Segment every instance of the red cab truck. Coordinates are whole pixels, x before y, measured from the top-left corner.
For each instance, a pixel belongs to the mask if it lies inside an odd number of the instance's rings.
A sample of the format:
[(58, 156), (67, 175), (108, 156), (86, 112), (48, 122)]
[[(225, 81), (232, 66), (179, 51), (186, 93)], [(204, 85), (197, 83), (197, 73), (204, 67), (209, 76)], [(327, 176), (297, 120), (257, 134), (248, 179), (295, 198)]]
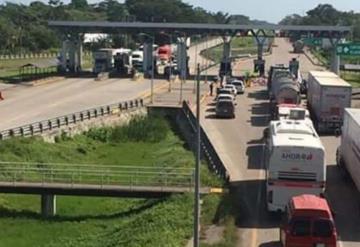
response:
[(280, 229), (280, 240), (283, 247), (294, 247), (292, 246), (301, 247), (337, 247), (337, 233), (331, 211), (326, 199), (313, 195), (300, 195), (292, 198), (287, 206), (283, 224)]

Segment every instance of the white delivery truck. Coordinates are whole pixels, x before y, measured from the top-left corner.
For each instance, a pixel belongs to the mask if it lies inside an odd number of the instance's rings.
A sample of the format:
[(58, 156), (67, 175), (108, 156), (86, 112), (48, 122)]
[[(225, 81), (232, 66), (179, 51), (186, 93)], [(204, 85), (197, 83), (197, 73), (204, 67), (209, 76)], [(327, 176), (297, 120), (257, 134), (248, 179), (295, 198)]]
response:
[(267, 182), (266, 186), (267, 196), (267, 207), (269, 212), (279, 212), (284, 211), (287, 204), (292, 197), (304, 194), (310, 194), (320, 196), (324, 193), (326, 177), (325, 152), (323, 145), (312, 124), (307, 121), (299, 120), (284, 119), (277, 121), (271, 121), (269, 127), (263, 134), (266, 139), (265, 158), (265, 162), (267, 169)]
[(307, 95), (308, 107), (315, 126), (319, 133), (324, 132), (339, 131), (341, 127), (343, 120), (344, 109), (351, 106), (351, 101), (352, 89), (351, 85), (332, 72), (324, 71), (310, 71), (308, 79), (308, 90)]
[(353, 180), (358, 190), (360, 191), (360, 109), (346, 108), (344, 114), (344, 122), (342, 128), (341, 144), (337, 151), (337, 164), (341, 167), (345, 168), (348, 172)]

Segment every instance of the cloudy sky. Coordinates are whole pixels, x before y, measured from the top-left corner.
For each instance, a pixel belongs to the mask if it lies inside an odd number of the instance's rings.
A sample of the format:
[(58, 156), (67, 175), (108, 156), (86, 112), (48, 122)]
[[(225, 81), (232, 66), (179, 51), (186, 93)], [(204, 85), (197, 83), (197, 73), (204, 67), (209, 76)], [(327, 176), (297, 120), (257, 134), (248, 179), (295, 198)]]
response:
[[(208, 10), (215, 11), (221, 11), (233, 14), (243, 14), (249, 16), (254, 19), (266, 20), (272, 22), (278, 22), (285, 16), (289, 14), (295, 13), (303, 15), (308, 10), (313, 8), (321, 3), (327, 3), (331, 4), (340, 10), (345, 10), (347, 11), (352, 10), (356, 12), (360, 12), (360, 0), (326, 0), (324, 1), (316, 0), (248, 0), (182, 0), (195, 6), (200, 6)], [(28, 3), (32, 0), (7, 0), (10, 2), (15, 2)], [(87, 0), (91, 3), (97, 2), (99, 0)], [(0, 0), (0, 4), (6, 1), (4, 0)], [(62, 0), (66, 3), (71, 0)], [(122, 2), (125, 0), (121, 0), (118, 2)]]

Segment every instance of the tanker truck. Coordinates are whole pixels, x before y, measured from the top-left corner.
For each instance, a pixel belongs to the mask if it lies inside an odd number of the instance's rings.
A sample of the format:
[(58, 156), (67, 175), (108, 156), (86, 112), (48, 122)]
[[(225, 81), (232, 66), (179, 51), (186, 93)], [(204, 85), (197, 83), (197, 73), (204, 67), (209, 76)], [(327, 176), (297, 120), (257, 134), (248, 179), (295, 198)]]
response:
[(286, 104), (299, 105), (301, 101), (300, 89), (298, 83), (290, 76), (281, 76), (279, 77), (275, 77), (272, 82), (271, 88), (270, 99), (270, 106), (272, 110), (278, 105), (282, 104)]

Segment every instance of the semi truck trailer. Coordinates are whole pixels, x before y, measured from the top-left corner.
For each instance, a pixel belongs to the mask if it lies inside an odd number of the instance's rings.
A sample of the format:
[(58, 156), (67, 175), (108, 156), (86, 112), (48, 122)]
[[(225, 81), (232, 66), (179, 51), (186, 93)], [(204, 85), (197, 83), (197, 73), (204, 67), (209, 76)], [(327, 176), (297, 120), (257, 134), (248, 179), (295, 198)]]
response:
[(347, 170), (359, 192), (360, 190), (360, 109), (347, 108), (344, 112), (344, 120), (342, 128), (341, 143), (337, 151), (336, 159), (339, 166)]
[(343, 121), (344, 109), (350, 107), (351, 105), (352, 88), (350, 84), (345, 81), (332, 72), (322, 71), (309, 71), (307, 95), (308, 107), (315, 126), (319, 133), (323, 133), (335, 131), (340, 131), (341, 126)]

